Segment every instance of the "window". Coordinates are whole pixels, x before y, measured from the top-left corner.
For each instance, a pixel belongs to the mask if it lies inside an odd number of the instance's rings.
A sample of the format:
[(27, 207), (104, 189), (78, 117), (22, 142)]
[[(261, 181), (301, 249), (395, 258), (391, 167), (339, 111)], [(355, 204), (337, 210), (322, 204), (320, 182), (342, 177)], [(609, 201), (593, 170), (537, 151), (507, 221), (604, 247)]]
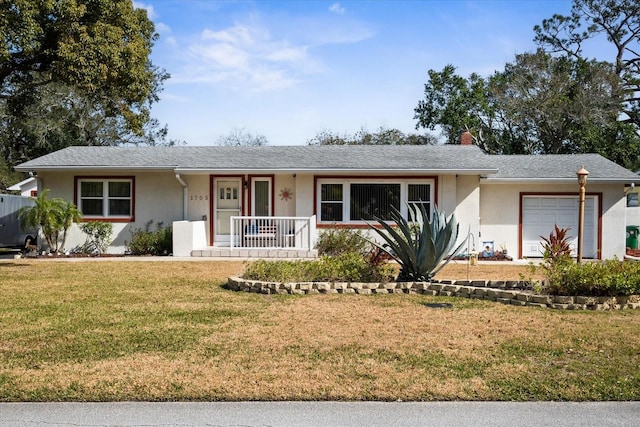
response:
[(432, 210), (433, 190), (433, 180), (395, 180), (389, 179), (372, 182), (361, 179), (346, 180), (320, 179), (318, 183), (319, 200), (317, 201), (320, 214), (320, 222), (356, 222), (369, 221), (376, 217), (391, 220), (392, 207), (398, 209), (406, 219), (408, 215), (407, 203), (418, 203), (424, 205), (428, 212)]
[(638, 207), (639, 205), (638, 193), (632, 192), (627, 194), (627, 207)]
[(343, 193), (342, 184), (321, 184), (321, 221), (340, 222), (343, 220)]
[(272, 208), (272, 190), (271, 188), (272, 182), (271, 178), (264, 178), (261, 177), (257, 178), (251, 178), (252, 184), (252, 215), (257, 216), (271, 216)]
[(355, 183), (350, 185), (351, 194), (350, 201), (350, 221), (371, 220), (375, 217), (387, 220), (391, 219), (392, 206), (400, 210), (400, 184), (381, 184)]
[(133, 216), (133, 192), (134, 182), (133, 178), (115, 178), (111, 179), (89, 178), (77, 179), (77, 204), (84, 217), (89, 218), (98, 218), (131, 219)]

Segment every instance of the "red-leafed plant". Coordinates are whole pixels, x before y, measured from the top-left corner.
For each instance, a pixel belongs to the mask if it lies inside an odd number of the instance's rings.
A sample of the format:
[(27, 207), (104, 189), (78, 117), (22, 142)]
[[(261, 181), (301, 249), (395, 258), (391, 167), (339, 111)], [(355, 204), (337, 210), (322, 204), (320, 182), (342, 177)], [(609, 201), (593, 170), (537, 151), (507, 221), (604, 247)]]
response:
[(567, 235), (570, 228), (562, 228), (555, 224), (554, 230), (548, 237), (540, 236), (543, 241), (544, 256), (545, 260), (554, 263), (561, 260), (570, 259), (571, 255), (571, 250), (569, 241), (571, 237)]

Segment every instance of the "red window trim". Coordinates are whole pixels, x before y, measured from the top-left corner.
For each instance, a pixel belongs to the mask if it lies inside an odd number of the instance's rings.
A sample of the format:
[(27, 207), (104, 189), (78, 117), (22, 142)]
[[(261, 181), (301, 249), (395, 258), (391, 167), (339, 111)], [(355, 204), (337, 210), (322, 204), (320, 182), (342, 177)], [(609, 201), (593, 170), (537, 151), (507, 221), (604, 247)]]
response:
[(132, 202), (131, 211), (131, 217), (125, 217), (114, 218), (108, 217), (100, 217), (82, 218), (81, 222), (103, 222), (122, 223), (135, 222), (136, 191), (135, 176), (86, 176), (74, 176), (74, 202), (77, 208), (79, 205), (79, 193), (78, 189), (79, 181), (84, 180), (103, 180), (103, 181), (120, 179), (121, 180), (131, 180), (132, 185), (131, 204)]

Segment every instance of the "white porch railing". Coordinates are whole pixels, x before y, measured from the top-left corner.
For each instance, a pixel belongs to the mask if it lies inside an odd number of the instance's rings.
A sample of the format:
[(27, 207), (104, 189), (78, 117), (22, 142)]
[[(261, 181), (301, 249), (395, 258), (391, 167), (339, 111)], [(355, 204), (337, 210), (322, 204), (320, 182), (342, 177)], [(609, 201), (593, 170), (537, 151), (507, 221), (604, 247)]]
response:
[(285, 248), (305, 250), (312, 250), (316, 242), (316, 217), (284, 217), (244, 216), (233, 216), (230, 220), (230, 228), (231, 232), (230, 245), (231, 249), (238, 248)]

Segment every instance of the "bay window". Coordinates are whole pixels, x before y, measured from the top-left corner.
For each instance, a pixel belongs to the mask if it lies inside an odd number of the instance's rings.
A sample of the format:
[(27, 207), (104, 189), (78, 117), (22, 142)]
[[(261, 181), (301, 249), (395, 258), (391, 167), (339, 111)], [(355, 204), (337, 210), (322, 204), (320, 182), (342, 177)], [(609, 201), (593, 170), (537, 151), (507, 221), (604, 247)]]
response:
[(364, 179), (333, 179), (325, 178), (317, 180), (319, 198), (317, 199), (320, 223), (342, 222), (340, 223), (370, 221), (375, 217), (390, 220), (393, 207), (399, 210), (405, 218), (410, 219), (407, 203), (421, 204), (425, 207), (427, 212), (431, 212), (433, 203), (434, 179), (382, 179), (375, 182)]

